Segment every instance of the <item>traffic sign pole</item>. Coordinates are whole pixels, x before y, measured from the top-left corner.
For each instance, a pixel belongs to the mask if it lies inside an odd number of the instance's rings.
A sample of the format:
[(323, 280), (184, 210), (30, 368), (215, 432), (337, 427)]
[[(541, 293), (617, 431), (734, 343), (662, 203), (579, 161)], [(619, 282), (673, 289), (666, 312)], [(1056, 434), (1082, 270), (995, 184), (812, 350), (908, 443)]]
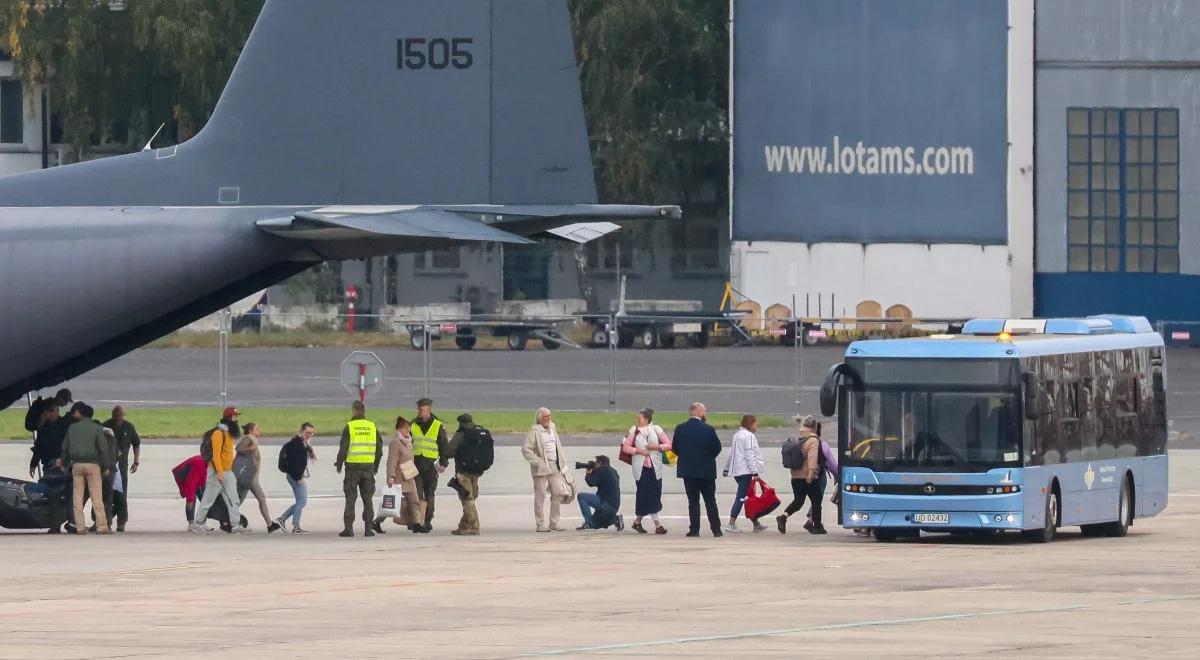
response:
[(359, 401), (365, 403), (366, 398), (366, 375), (367, 363), (358, 363), (359, 371)]

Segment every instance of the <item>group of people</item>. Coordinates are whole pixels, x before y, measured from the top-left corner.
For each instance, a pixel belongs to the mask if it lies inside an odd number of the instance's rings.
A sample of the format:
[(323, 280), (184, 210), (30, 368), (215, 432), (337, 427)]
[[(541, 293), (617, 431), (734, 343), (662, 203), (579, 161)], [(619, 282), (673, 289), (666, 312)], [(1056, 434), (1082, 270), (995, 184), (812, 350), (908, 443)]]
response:
[[(433, 400), (421, 398), (414, 418), (397, 417), (389, 441), (367, 416), (364, 403), (356, 401), (342, 433), (334, 466), (343, 476), (344, 507), (342, 537), (354, 537), (356, 520), (361, 520), (363, 536), (383, 534), (388, 519), (416, 534), (432, 532), (438, 481), (454, 461), (454, 474), (447, 484), (458, 493), (463, 512), (452, 534), (472, 536), (481, 533), (477, 505), (481, 478), (494, 462), (494, 445), (490, 432), (466, 413), (457, 417), (458, 428), (451, 434), (433, 411)], [(661, 518), (665, 467), (672, 463), (688, 497), (689, 537), (700, 535), (702, 504), (713, 536), (744, 531), (737, 524), (756, 480), (765, 472), (765, 459), (757, 439), (758, 421), (746, 414), (732, 440), (721, 474), (734, 479), (738, 487), (726, 525), (722, 525), (716, 501), (717, 459), (724, 449), (714, 427), (707, 423), (704, 403), (693, 403), (688, 418), (669, 435), (654, 422), (654, 409), (641, 410), (617, 450), (619, 461), (629, 464), (636, 491), (633, 530), (642, 534), (668, 534)], [(277, 466), (293, 492), (293, 501), (280, 516), (272, 516), (260, 479), (262, 470), (261, 429), (256, 423), (239, 424), (240, 410), (227, 406), (217, 424), (204, 434), (199, 453), (173, 468), (190, 531), (205, 534), (209, 519), (215, 519), (224, 532), (245, 533), (250, 526), (239, 510), (247, 495), (254, 495), (267, 532), (307, 533), (301, 523), (315, 451), (311, 443), (317, 429), (307, 421), (280, 450)], [(28, 424), (37, 432), (30, 469), (69, 474), (74, 511), (68, 529), (86, 534), (82, 505), (91, 499), (95, 532), (124, 531), (128, 517), (127, 499), (129, 474), (138, 471), (141, 439), (119, 405), (103, 425), (94, 421), (91, 407), (79, 401), (63, 416), (62, 408), (72, 403), (69, 390), (61, 390), (53, 399), (38, 399), (30, 409)], [(521, 455), (530, 466), (534, 495), (534, 521), (537, 532), (566, 531), (560, 524), (561, 506), (577, 500), (584, 523), (577, 530), (624, 529), (619, 475), (607, 455), (571, 465), (549, 408), (540, 408), (522, 444)], [(792, 501), (776, 519), (777, 530), (786, 534), (789, 518), (810, 503), (805, 530), (823, 535), (822, 500), (829, 478), (838, 479), (836, 452), (820, 439), (820, 424), (809, 415), (800, 419), (800, 436), (783, 444), (783, 463), (791, 472)], [(375, 509), (376, 478), (382, 465), (386, 482), (380, 509)], [(582, 492), (575, 480), (575, 469), (585, 470), (584, 483), (595, 492)], [(767, 530), (760, 515), (750, 521), (754, 532)]]
[[(682, 479), (688, 503), (689, 537), (700, 536), (700, 510), (703, 503), (712, 536), (743, 532), (737, 525), (753, 481), (765, 472), (765, 460), (756, 436), (758, 422), (754, 415), (745, 415), (734, 437), (721, 474), (736, 479), (737, 491), (726, 526), (722, 527), (716, 499), (717, 459), (723, 448), (715, 429), (706, 420), (706, 407), (698, 401), (689, 407), (689, 419), (676, 426), (670, 438), (654, 421), (654, 409), (641, 410), (619, 449), (621, 460), (630, 465), (636, 488), (634, 530), (639, 533), (668, 534), (661, 520), (664, 467), (673, 458), (678, 478)], [(784, 444), (784, 465), (790, 468), (794, 499), (776, 519), (778, 531), (786, 533), (788, 519), (810, 501), (810, 511), (803, 528), (814, 534), (824, 534), (821, 501), (830, 476), (837, 480), (838, 470), (835, 452), (819, 438), (820, 424), (811, 416), (800, 417), (800, 435)], [(575, 486), (549, 409), (538, 410), (535, 425), (527, 435), (521, 452), (533, 472), (535, 521), (538, 532), (563, 531), (559, 524), (559, 502), (570, 500)], [(597, 490), (593, 493), (579, 493), (576, 497), (584, 520), (578, 530), (624, 528), (624, 520), (619, 511), (621, 502), (619, 476), (606, 455), (574, 467), (586, 469), (585, 483)], [(755, 533), (768, 529), (758, 518), (751, 520)], [(550, 498), (549, 519), (544, 516), (544, 499)], [(643, 522), (648, 518), (654, 527), (652, 531)]]
[[(452, 535), (479, 535), (479, 519), (475, 504), (479, 491), (479, 478), (490, 467), (494, 456), (490, 431), (475, 424), (470, 413), (458, 416), (458, 428), (451, 436), (434, 412), (430, 398), (417, 401), (417, 415), (411, 420), (397, 416), (385, 459), (383, 434), (374, 422), (366, 418), (366, 407), (360, 400), (352, 403), (350, 419), (343, 428), (334, 466), (343, 476), (344, 509), (342, 537), (354, 537), (360, 499), (363, 536), (387, 533), (382, 525), (389, 519), (417, 534), (431, 532), (439, 477), (455, 461), (455, 474), (448, 484), (458, 493), (464, 513)], [(307, 533), (300, 524), (306, 502), (310, 467), (317, 459), (312, 443), (316, 428), (306, 421), (295, 436), (281, 447), (278, 466), (293, 491), (294, 501), (278, 518), (271, 515), (260, 482), (261, 469), (260, 428), (254, 423), (239, 424), (240, 410), (226, 407), (219, 423), (205, 434), (199, 455), (189, 458), (173, 469), (183, 499), (190, 532), (208, 533), (208, 519), (216, 519), (221, 530), (231, 533), (248, 532), (248, 524), (240, 514), (240, 505), (248, 493), (255, 496), (268, 532)], [(386, 494), (393, 493), (391, 503), (375, 512), (376, 474), (385, 466)]]
[[(125, 409), (119, 405), (112, 409), (110, 418), (102, 423), (96, 421), (94, 408), (83, 402), (74, 401), (70, 390), (63, 388), (50, 398), (40, 397), (31, 403), (25, 418), (25, 428), (35, 434), (28, 474), (33, 478), (41, 471), (40, 480), (63, 486), (73, 507), (65, 527), (67, 531), (83, 534), (93, 531), (102, 534), (125, 531), (129, 516), (128, 497), (130, 475), (137, 472), (140, 461), (140, 438), (134, 425), (126, 419)], [(84, 503), (91, 500), (93, 525), (87, 526), (84, 515)], [(58, 534), (62, 529), (56, 524), (50, 531)]]

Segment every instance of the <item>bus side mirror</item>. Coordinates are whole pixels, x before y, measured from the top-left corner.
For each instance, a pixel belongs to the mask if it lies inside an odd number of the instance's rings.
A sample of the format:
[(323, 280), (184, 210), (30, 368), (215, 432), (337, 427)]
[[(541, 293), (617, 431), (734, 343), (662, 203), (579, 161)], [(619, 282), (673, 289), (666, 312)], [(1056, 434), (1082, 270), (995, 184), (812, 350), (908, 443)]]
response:
[(819, 397), (821, 414), (826, 417), (832, 417), (836, 414), (837, 408), (837, 401), (842, 378), (842, 371), (845, 366), (844, 363), (838, 363), (829, 369), (824, 382), (820, 390)]
[(1023, 372), (1023, 399), (1024, 415), (1027, 420), (1035, 421), (1042, 415), (1042, 389), (1035, 373), (1031, 372)]

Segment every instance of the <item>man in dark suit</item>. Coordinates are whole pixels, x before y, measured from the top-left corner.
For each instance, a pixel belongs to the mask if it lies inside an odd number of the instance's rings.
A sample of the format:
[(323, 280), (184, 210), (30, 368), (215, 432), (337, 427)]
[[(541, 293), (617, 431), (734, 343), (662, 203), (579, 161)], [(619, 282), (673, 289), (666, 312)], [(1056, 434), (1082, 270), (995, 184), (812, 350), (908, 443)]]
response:
[(678, 476), (683, 479), (688, 502), (690, 524), (687, 536), (692, 537), (699, 536), (700, 522), (700, 499), (703, 498), (710, 528), (714, 537), (723, 536), (715, 498), (716, 478), (716, 459), (722, 450), (722, 446), (714, 428), (705, 422), (706, 406), (698, 401), (690, 406), (688, 420), (676, 426), (672, 440), (672, 449), (678, 458), (676, 468)]

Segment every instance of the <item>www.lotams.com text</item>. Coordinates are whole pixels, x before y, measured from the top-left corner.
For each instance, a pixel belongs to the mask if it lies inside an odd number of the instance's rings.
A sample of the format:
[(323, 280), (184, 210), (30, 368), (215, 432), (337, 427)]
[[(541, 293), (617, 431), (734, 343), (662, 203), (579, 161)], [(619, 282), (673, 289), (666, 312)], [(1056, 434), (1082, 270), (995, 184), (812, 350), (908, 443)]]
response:
[(868, 146), (861, 142), (843, 145), (839, 136), (833, 136), (832, 146), (806, 146), (768, 145), (764, 147), (767, 169), (769, 173), (808, 174), (879, 175), (883, 174), (944, 176), (949, 175), (972, 175), (974, 171), (974, 150), (967, 146), (948, 146), (919, 148), (911, 146)]

